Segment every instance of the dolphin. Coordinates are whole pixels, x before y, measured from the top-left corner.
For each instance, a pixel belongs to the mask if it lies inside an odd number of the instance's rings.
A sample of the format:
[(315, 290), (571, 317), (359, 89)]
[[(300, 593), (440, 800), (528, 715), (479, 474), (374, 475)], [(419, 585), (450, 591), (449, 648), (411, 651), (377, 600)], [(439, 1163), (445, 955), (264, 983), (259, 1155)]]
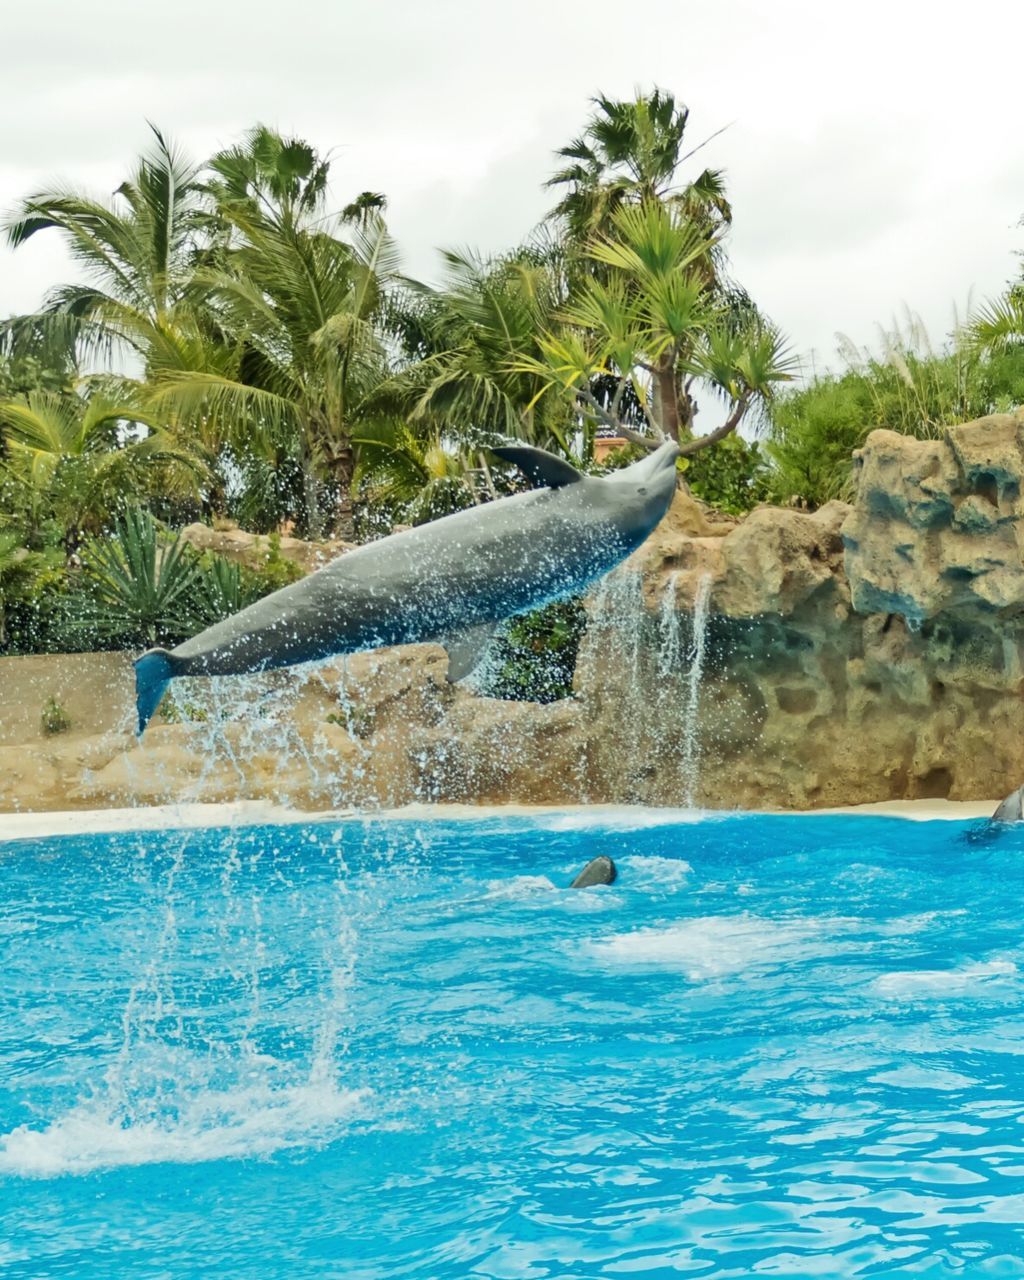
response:
[(278, 590), (170, 650), (154, 647), (135, 662), (138, 735), (142, 734), (171, 680), (183, 676), (213, 676), (251, 673), (399, 644), (440, 641), (450, 650), (449, 679), (458, 681), (476, 666), (497, 623), (506, 618), (580, 592), (621, 562), (646, 539), (668, 510), (675, 489), (677, 446), (669, 440), (646, 457), (605, 477), (585, 476), (561, 458), (527, 445), (499, 445), (491, 451), (520, 468), (536, 487), (384, 538), (345, 553), (308, 577)]
[(574, 889), (591, 887), (613, 883), (617, 877), (617, 869), (613, 860), (606, 855), (599, 855), (590, 861), (574, 878), (569, 887)]
[(993, 814), (991, 821), (1010, 823), (1020, 822), (1024, 817), (1024, 786), (1011, 793), (1002, 801)]

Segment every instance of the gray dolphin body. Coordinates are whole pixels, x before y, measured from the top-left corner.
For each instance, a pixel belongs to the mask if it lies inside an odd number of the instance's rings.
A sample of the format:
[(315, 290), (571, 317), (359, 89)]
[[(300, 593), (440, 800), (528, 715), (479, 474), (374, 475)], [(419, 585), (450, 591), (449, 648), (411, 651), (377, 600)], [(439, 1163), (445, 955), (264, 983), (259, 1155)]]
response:
[(493, 450), (545, 486), (494, 501), (357, 548), (304, 579), (279, 590), (174, 648), (150, 650), (135, 663), (139, 735), (157, 708), (169, 681), (180, 676), (206, 676), (250, 673), (393, 645), (431, 641), (451, 642), (450, 678), (457, 679), (473, 668), (472, 651), (485, 646), (490, 627), (507, 617), (579, 592), (613, 568), (641, 544), (666, 513), (675, 488), (677, 447), (668, 441), (645, 459), (603, 478), (583, 476), (560, 458), (526, 446), (504, 446)]
[(606, 855), (599, 855), (588, 863), (574, 878), (569, 887), (574, 889), (592, 887), (611, 884), (617, 879), (617, 869), (613, 860)]
[(1024, 817), (1024, 786), (1014, 791), (1001, 802), (992, 816), (992, 821), (1011, 823), (1021, 822)]

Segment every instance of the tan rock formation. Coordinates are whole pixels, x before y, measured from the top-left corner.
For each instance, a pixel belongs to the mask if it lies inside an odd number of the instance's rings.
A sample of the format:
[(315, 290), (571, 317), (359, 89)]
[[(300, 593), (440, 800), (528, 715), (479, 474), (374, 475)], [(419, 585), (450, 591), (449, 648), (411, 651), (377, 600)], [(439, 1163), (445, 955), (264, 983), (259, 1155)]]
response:
[(1024, 565), (1021, 558), (1022, 519), (1021, 481), (1024, 474), (1024, 410), (948, 429), (944, 440), (918, 441), (886, 431), (875, 431), (855, 457), (858, 486), (857, 507), (843, 528), (854, 607), (861, 613), (896, 612), (917, 623), (947, 612), (1007, 610), (1024, 604)]
[(1018, 412), (952, 428), (943, 440), (917, 441), (885, 431), (873, 432), (858, 456), (856, 504), (831, 503), (814, 514), (762, 507), (723, 539), (653, 537), (619, 573), (641, 573), (646, 610), (641, 643), (631, 642), (648, 664), (638, 683), (627, 673), (632, 663), (609, 661), (614, 628), (589, 633), (577, 672), (577, 689), (591, 726), (590, 776), (598, 799), (622, 798), (621, 759), (613, 746), (627, 722), (634, 737), (632, 795), (654, 803), (672, 802), (691, 785), (679, 772), (680, 752), (671, 744), (688, 730), (678, 717), (685, 698), (675, 671), (659, 670), (657, 655), (666, 653), (665, 593), (691, 616), (702, 576), (710, 578), (709, 660), (693, 725), (697, 760), (695, 798), (709, 805), (808, 807), (894, 798), (944, 797), (967, 799), (1005, 793), (1024, 779), (1024, 736), (1019, 727), (1024, 680), (1024, 579), (1020, 487), (1024, 469), (1024, 414)]
[[(447, 656), (439, 646), (414, 646), (364, 655), (314, 669), (231, 680), (175, 682), (172, 706), (138, 744), (131, 734), (131, 674), (127, 656), (106, 654), (0, 660), (0, 810), (257, 798), (311, 807), (393, 805), (414, 801), (701, 803), (717, 807), (810, 807), (906, 798), (973, 799), (1007, 793), (1024, 779), (1024, 582), (1021, 480), (1024, 475), (1024, 413), (953, 427), (941, 440), (919, 441), (875, 431), (858, 455), (856, 503), (831, 503), (814, 513), (762, 506), (741, 522), (713, 522), (684, 490), (649, 542), (594, 592), (572, 700), (546, 707), (484, 699), (447, 683)], [(66, 709), (72, 727), (49, 738), (41, 728), (42, 704), (52, 696)], [(705, 654), (702, 680), (690, 678), (696, 649)]]
[[(182, 529), (182, 537), (202, 552), (208, 550), (254, 569), (262, 568), (271, 550), (268, 536), (249, 533), (236, 527), (214, 529), (202, 523), (194, 523)], [(305, 541), (283, 534), (279, 539), (279, 549), (282, 557), (295, 563), (306, 572), (311, 572), (321, 567), (345, 551), (352, 549), (353, 544), (337, 540), (314, 542)]]

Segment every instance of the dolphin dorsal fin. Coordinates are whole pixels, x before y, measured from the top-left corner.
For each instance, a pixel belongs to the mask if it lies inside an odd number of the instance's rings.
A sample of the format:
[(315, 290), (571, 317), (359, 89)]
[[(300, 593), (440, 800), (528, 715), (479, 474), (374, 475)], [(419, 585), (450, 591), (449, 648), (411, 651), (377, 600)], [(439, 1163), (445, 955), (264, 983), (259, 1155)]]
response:
[(584, 476), (566, 461), (544, 450), (526, 445), (492, 445), (491, 452), (516, 466), (536, 485), (556, 489), (580, 481)]

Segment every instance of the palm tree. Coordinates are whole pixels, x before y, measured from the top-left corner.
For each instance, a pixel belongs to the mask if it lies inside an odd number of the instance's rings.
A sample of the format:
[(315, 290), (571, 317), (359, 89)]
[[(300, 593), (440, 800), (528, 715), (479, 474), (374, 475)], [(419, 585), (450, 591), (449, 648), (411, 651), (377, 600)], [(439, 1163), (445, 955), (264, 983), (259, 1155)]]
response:
[(378, 412), (377, 394), (388, 372), (388, 348), (381, 326), (387, 292), (397, 275), (397, 255), (383, 220), (369, 210), (345, 241), (334, 235), (323, 209), (327, 170), (311, 151), (261, 130), (250, 136), (250, 155), (240, 151), (214, 160), (222, 185), (208, 188), (222, 200), (219, 212), (230, 233), (217, 263), (196, 272), (193, 283), (211, 323), (230, 349), (240, 352), (236, 369), (158, 370), (152, 405), (180, 420), (204, 420), (243, 454), (299, 456), (307, 478), (306, 527), (314, 533), (322, 532), (318, 482), (325, 477), (335, 496), (334, 528), (342, 538), (354, 538), (352, 487), (355, 465), (353, 430)]
[[(604, 268), (602, 274), (583, 276), (569, 304), (560, 313), (561, 324), (541, 337), (541, 358), (527, 357), (516, 366), (543, 380), (544, 391), (559, 391), (586, 417), (612, 427), (627, 438), (653, 446), (667, 436), (678, 441), (683, 456), (708, 447), (734, 431), (751, 409), (770, 400), (778, 383), (789, 380), (794, 362), (778, 330), (760, 316), (752, 306), (741, 306), (709, 280), (707, 262), (715, 243), (678, 208), (650, 200), (640, 205), (624, 205), (612, 216), (612, 234), (592, 239), (586, 253)], [(725, 421), (710, 433), (694, 438), (695, 387), (702, 382), (727, 402)], [(648, 431), (639, 431), (626, 423), (622, 411), (628, 392), (642, 405)], [(614, 387), (602, 402), (595, 393), (596, 384)]]
[(37, 533), (50, 518), (58, 521), (63, 531), (66, 550), (73, 554), (85, 533), (98, 532), (128, 494), (196, 488), (196, 460), (136, 403), (113, 400), (101, 391), (89, 397), (39, 391), (0, 402), (0, 422), (6, 449), (0, 467), (15, 502), (24, 512), (30, 529)]
[(650, 94), (639, 94), (631, 101), (617, 101), (601, 95), (594, 99), (595, 110), (582, 135), (556, 153), (569, 163), (550, 178), (546, 186), (567, 188), (551, 215), (563, 220), (572, 240), (582, 243), (599, 234), (609, 234), (616, 212), (625, 205), (656, 201), (674, 205), (689, 219), (712, 231), (732, 221), (721, 170), (705, 169), (692, 181), (679, 185), (675, 180), (679, 169), (704, 143), (684, 153), (683, 144), (689, 117), (688, 107), (677, 105), (674, 96), (656, 87)]
[(478, 500), (472, 477), (472, 463), (466, 451), (447, 446), (436, 430), (421, 435), (399, 419), (382, 419), (363, 430), (354, 440), (359, 460), (356, 476), (357, 489), (373, 500), (373, 506), (394, 512), (399, 518), (415, 525), (429, 521), (475, 504)]
[(1024, 345), (1024, 285), (1016, 285), (1007, 290), (1002, 296), (983, 305), (977, 312), (968, 326), (968, 334), (976, 350), (989, 353), (1000, 353), (1021, 349)]
[[(0, 531), (0, 651), (7, 646), (9, 638), (7, 625), (10, 607), (23, 602), (31, 597), (33, 582), (41, 571), (53, 565), (53, 551), (33, 552), (23, 546), (18, 535), (12, 532)], [(60, 560), (59, 552), (56, 559)]]
[(29, 197), (5, 226), (8, 243), (15, 249), (43, 231), (57, 230), (88, 278), (88, 283), (59, 286), (47, 295), (41, 317), (35, 318), (52, 333), (67, 332), (93, 349), (122, 344), (137, 353), (148, 368), (192, 360), (204, 337), (189, 303), (190, 283), (208, 238), (209, 222), (197, 166), (178, 152), (154, 126), (154, 147), (137, 161), (134, 171), (106, 203), (71, 189), (43, 191)]
[(540, 356), (539, 341), (565, 297), (564, 271), (555, 246), (538, 245), (487, 259), (460, 252), (444, 252), (448, 281), (438, 291), (419, 285), (413, 326), (407, 326), (406, 344), (419, 358), (400, 373), (395, 386), (408, 405), (413, 422), (436, 424), (472, 445), (493, 434), (522, 438), (537, 445), (569, 453), (574, 425), (572, 415), (542, 397), (545, 384), (533, 364)]
[[(235, 209), (250, 219), (263, 220), (294, 228), (309, 225), (322, 212), (329, 176), (329, 161), (321, 157), (308, 142), (297, 138), (286, 138), (261, 124), (246, 132), (242, 143), (217, 153), (211, 160), (209, 166), (214, 176), (204, 186), (217, 210)], [(220, 230), (230, 232), (232, 224), (220, 222)]]
[[(215, 155), (208, 164), (214, 175), (205, 188), (219, 210), (231, 205), (247, 207), (250, 214), (287, 226), (311, 228), (323, 214), (331, 162), (304, 139), (286, 137), (264, 125), (257, 125), (245, 134), (242, 142)], [(375, 215), (383, 216), (388, 202), (382, 193), (366, 191), (360, 194), (341, 210), (340, 219), (345, 222), (363, 225)]]

